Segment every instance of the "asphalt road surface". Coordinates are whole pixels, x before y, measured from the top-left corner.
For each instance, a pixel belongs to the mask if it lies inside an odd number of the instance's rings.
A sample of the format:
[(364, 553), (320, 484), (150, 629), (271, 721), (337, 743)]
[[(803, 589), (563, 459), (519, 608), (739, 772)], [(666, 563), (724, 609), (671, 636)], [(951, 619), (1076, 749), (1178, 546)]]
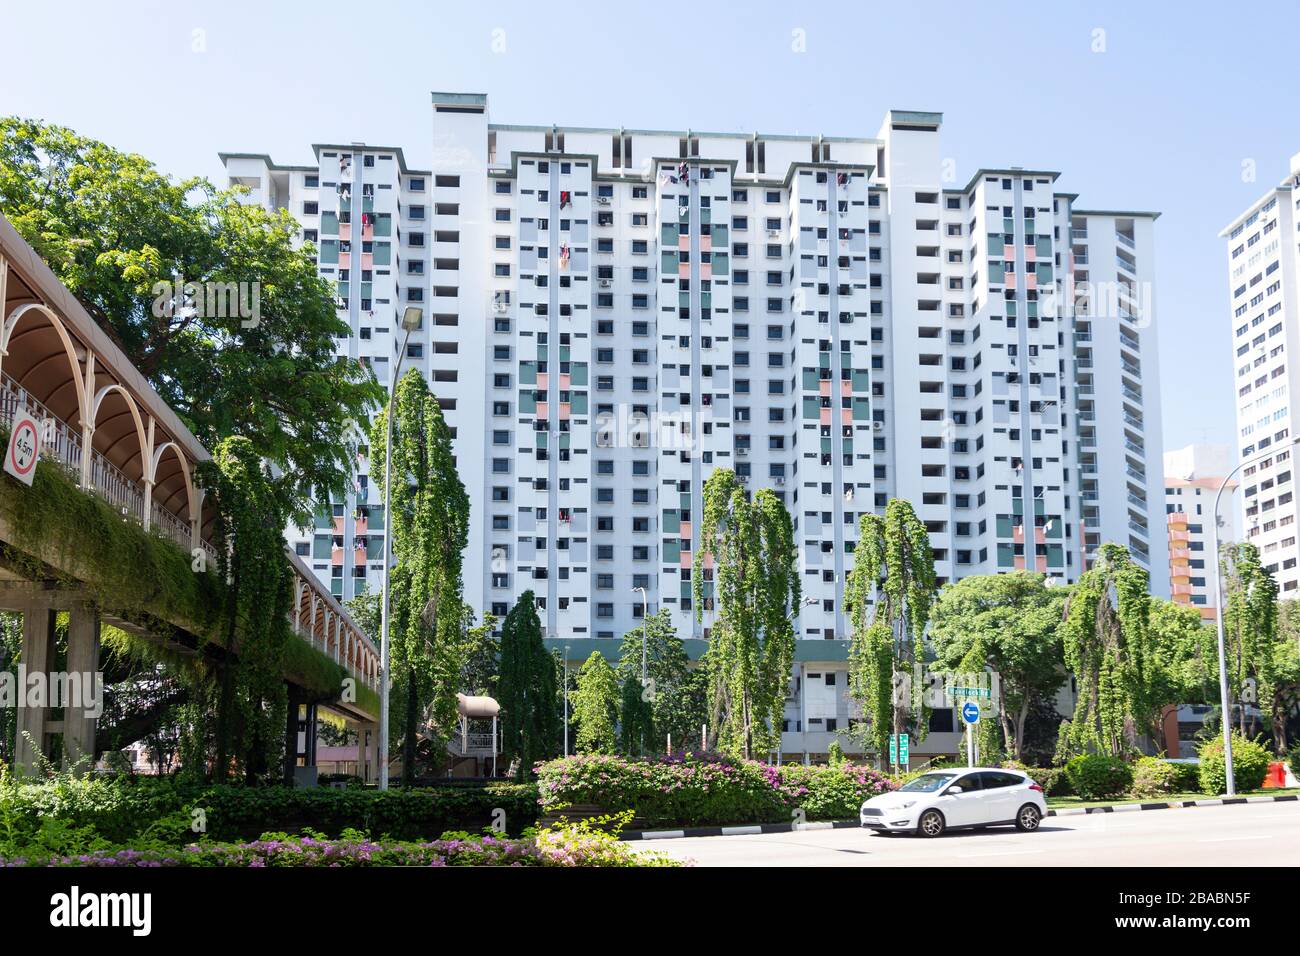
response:
[(651, 840), (634, 844), (636, 849), (658, 851), (705, 866), (941, 866), (957, 864), (1001, 866), (1293, 866), (1300, 857), (1300, 801), (1048, 817), (1037, 832), (1021, 833), (1009, 827), (953, 832), (932, 840), (908, 835), (880, 836), (860, 829), (816, 830), (774, 834)]

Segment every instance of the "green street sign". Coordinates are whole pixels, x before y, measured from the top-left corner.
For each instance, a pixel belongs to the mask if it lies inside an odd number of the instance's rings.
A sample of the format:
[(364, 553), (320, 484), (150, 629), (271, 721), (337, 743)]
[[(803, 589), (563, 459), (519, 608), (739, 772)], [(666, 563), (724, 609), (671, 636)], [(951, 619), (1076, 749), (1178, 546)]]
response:
[(903, 735), (890, 735), (890, 762), (894, 765), (909, 765), (909, 747), (910, 741), (908, 733)]

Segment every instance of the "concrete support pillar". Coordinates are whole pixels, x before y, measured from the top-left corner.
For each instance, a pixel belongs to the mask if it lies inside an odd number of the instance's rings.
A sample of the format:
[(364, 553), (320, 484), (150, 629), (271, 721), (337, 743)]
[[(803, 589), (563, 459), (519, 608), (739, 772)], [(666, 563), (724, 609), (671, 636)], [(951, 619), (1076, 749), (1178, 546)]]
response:
[[(49, 720), (49, 706), (28, 706), (27, 688), (20, 683), (18, 689), (16, 736), (16, 769), (23, 774), (35, 774), (39, 772), (37, 754), (48, 756), (47, 727)], [(48, 677), (55, 658), (54, 627), (54, 612), (47, 607), (33, 606), (23, 611), (23, 639), (21, 664), (26, 675), (42, 675), (48, 690)], [(48, 693), (44, 702), (48, 705)]]
[(69, 613), (67, 665), (68, 680), (65, 685), (77, 698), (64, 702), (64, 766), (70, 766), (83, 758), (88, 758), (80, 770), (88, 774), (94, 762), (96, 722), (103, 705), (103, 683), (99, 668), (100, 640), (100, 619), (94, 606), (82, 604), (73, 606)]
[(374, 722), (359, 722), (357, 727), (358, 739), (358, 774), (366, 784), (376, 783), (378, 779), (378, 725)]
[(293, 786), (299, 751), (299, 719), (300, 695), (297, 687), (289, 682), (287, 689), (286, 724), (285, 733), (283, 783), (288, 786)]

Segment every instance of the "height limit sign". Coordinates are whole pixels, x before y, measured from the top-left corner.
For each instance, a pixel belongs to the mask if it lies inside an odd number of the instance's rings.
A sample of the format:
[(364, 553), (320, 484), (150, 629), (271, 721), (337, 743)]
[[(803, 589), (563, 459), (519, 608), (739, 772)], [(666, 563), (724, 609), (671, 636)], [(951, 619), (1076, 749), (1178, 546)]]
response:
[(15, 416), (5, 457), (4, 468), (6, 472), (31, 487), (40, 448), (40, 432), (35, 419), (20, 409)]

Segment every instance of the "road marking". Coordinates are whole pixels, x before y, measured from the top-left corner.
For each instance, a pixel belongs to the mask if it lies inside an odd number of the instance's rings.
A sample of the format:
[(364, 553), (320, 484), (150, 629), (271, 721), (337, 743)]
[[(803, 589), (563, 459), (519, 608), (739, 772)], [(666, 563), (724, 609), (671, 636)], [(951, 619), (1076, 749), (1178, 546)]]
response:
[(1262, 835), (1248, 835), (1198, 840), (1197, 843), (1214, 843), (1233, 842), (1243, 840), (1250, 840), (1273, 839), (1273, 834), (1266, 834)]

